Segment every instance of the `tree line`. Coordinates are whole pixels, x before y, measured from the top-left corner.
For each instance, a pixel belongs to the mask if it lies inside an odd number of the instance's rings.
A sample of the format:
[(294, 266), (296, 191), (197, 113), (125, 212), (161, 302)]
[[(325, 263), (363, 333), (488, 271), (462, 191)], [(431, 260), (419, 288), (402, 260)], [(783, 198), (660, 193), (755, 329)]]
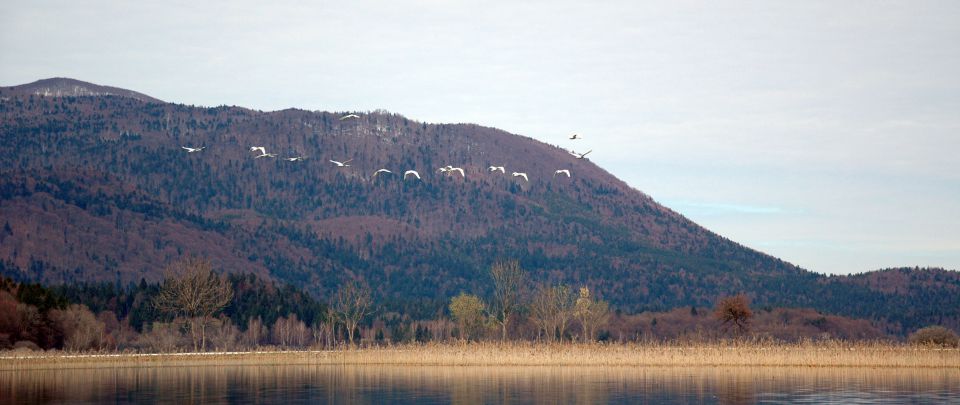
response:
[[(291, 285), (278, 285), (251, 274), (223, 274), (215, 270), (209, 259), (191, 258), (168, 265), (162, 283), (149, 284), (144, 281), (122, 288), (108, 283), (51, 287), (0, 278), (0, 349), (44, 349), (160, 352), (245, 350), (263, 348), (336, 348), (403, 343), (529, 340), (543, 342), (588, 342), (625, 339), (611, 336), (611, 319), (621, 322), (630, 316), (611, 309), (610, 304), (587, 286), (533, 283), (517, 261), (502, 261), (491, 266), (488, 273), (491, 290), (485, 298), (465, 291), (451, 298), (446, 312), (433, 319), (413, 319), (407, 314), (389, 312), (376, 302), (370, 286), (361, 280), (343, 283), (325, 304)], [(718, 336), (742, 336), (749, 332), (754, 313), (745, 294), (720, 298), (711, 314)], [(925, 330), (911, 338), (911, 342), (957, 344), (951, 330)], [(821, 327), (832, 321), (821, 317), (805, 323)], [(690, 307), (690, 317), (701, 316), (696, 307)], [(779, 313), (778, 323), (790, 314)], [(656, 315), (649, 326), (657, 327)]]
[(570, 328), (576, 321), (580, 327), (579, 338), (585, 342), (594, 340), (598, 328), (604, 326), (610, 315), (609, 303), (591, 295), (588, 287), (580, 287), (578, 295), (573, 293), (570, 286), (562, 284), (553, 285), (543, 284), (530, 288), (525, 273), (517, 261), (495, 263), (490, 270), (494, 291), (488, 305), (478, 296), (462, 292), (450, 300), (449, 309), (452, 318), (457, 322), (459, 338), (463, 340), (478, 340), (488, 335), (489, 329), (498, 329), (501, 341), (507, 341), (509, 326), (515, 318), (526, 316), (529, 324), (535, 325), (536, 340), (563, 341), (570, 333)]

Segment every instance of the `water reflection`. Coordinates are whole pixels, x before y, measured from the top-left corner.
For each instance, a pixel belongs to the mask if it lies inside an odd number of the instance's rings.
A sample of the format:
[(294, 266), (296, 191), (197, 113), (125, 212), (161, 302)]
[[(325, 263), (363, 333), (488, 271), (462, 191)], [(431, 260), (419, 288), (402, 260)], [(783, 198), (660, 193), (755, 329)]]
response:
[(721, 404), (788, 403), (960, 403), (960, 369), (737, 368), (527, 367), (361, 366), (327, 365), (273, 365), (229, 363), (218, 365), (172, 365), (141, 367), (0, 371), (0, 404), (103, 402), (124, 403), (291, 403), (314, 402), (362, 404), (367, 403), (442, 403), (465, 404), (488, 403), (696, 403)]

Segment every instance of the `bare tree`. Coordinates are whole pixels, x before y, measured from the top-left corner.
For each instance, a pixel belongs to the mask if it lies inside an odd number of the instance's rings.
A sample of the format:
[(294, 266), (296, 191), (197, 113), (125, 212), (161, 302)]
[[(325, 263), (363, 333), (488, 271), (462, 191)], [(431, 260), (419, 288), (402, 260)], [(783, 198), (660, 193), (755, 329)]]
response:
[(598, 326), (606, 323), (609, 317), (609, 303), (591, 297), (588, 287), (580, 287), (579, 294), (575, 305), (574, 314), (582, 326), (584, 343), (594, 340), (595, 331)]
[(97, 318), (86, 306), (78, 304), (74, 304), (62, 310), (56, 309), (51, 311), (50, 317), (64, 333), (64, 348), (68, 350), (85, 350), (93, 348), (100, 348), (104, 336), (105, 324)]
[(573, 314), (574, 302), (570, 287), (562, 284), (554, 286), (542, 286), (538, 288), (531, 303), (530, 309), (532, 320), (545, 334), (549, 340), (562, 340)]
[(563, 284), (553, 287), (555, 291), (554, 297), (555, 315), (555, 323), (557, 327), (557, 337), (561, 343), (567, 329), (568, 325), (573, 317), (573, 312), (575, 303), (572, 289), (568, 286)]
[(581, 287), (579, 291), (579, 296), (576, 301), (574, 311), (574, 315), (580, 323), (582, 328), (583, 341), (588, 342), (592, 340), (592, 334), (590, 322), (592, 320), (591, 313), (594, 302), (587, 287)]
[(305, 347), (309, 345), (311, 336), (310, 330), (303, 321), (297, 320), (295, 314), (293, 314), (291, 322), (295, 323), (293, 324), (291, 336), (292, 338), (291, 344), (299, 348)]
[(441, 318), (433, 320), (426, 321), (426, 326), (435, 341), (441, 342), (446, 341), (452, 336), (452, 332), (455, 327), (455, 323), (448, 319)]
[(162, 353), (175, 351), (180, 344), (181, 338), (178, 325), (174, 323), (168, 323), (154, 322), (150, 327), (149, 331), (146, 330), (137, 338), (138, 346), (144, 349)]
[(372, 300), (372, 294), (369, 286), (365, 283), (355, 281), (347, 283), (341, 287), (337, 294), (334, 302), (334, 306), (339, 316), (343, 321), (347, 329), (348, 341), (349, 345), (353, 345), (355, 330), (365, 317), (373, 313)]
[(173, 264), (167, 269), (167, 273), (164, 283), (154, 301), (156, 308), (162, 312), (188, 318), (195, 352), (204, 349), (206, 342), (205, 327), (208, 319), (229, 304), (233, 296), (232, 286), (226, 279), (213, 271), (211, 263), (207, 260), (198, 258), (190, 258)]
[[(336, 335), (337, 313), (333, 308), (328, 306), (324, 316), (320, 325), (320, 333), (322, 336), (323, 347), (328, 348), (333, 347), (336, 343)], [(321, 343), (320, 338), (316, 342)]]
[(240, 333), (238, 329), (229, 318), (222, 316), (212, 321), (211, 328), (208, 334), (208, 340), (216, 351), (231, 351), (236, 349), (240, 340)]
[(320, 348), (325, 347), (326, 337), (325, 329), (323, 322), (312, 325), (309, 329), (308, 333), (309, 332), (312, 338), (313, 344), (316, 347)]
[(273, 337), (274, 343), (284, 347), (302, 347), (307, 344), (310, 334), (308, 329), (304, 323), (297, 318), (296, 314), (290, 314), (289, 317), (280, 317), (275, 323), (273, 327)]
[(530, 306), (530, 317), (533, 322), (538, 328), (538, 339), (539, 341), (541, 330), (546, 336), (551, 341), (555, 333), (554, 318), (554, 312), (555, 308), (553, 304), (555, 302), (554, 291), (551, 287), (543, 286), (539, 286), (533, 296)]
[(492, 306), (493, 320), (501, 325), (501, 341), (505, 341), (510, 317), (517, 309), (520, 305), (521, 291), (525, 278), (524, 273), (518, 262), (514, 261), (502, 262), (495, 263), (491, 268), (491, 273), (494, 283), (494, 290)]
[(253, 349), (259, 347), (267, 334), (267, 330), (259, 316), (255, 318), (252, 317), (248, 319), (246, 331), (242, 334), (241, 340), (244, 346), (249, 349)]
[(750, 308), (748, 298), (743, 294), (739, 294), (731, 297), (725, 297), (720, 300), (715, 310), (715, 317), (725, 325), (732, 322), (737, 327), (738, 333), (743, 333), (749, 326), (749, 321), (753, 314)]
[[(287, 317), (279, 317), (272, 326), (271, 331), (272, 342), (281, 347), (287, 347), (291, 346), (292, 337), (294, 325), (294, 322), (289, 322)], [(295, 319), (295, 314), (293, 316)]]

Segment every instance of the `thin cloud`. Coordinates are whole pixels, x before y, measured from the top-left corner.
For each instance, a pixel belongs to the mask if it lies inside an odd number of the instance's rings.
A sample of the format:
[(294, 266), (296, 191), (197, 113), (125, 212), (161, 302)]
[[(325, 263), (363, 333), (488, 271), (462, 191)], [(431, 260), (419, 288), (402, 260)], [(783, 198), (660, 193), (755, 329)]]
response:
[(802, 211), (796, 210), (788, 210), (780, 207), (714, 202), (704, 202), (677, 200), (664, 200), (663, 204), (685, 215), (696, 216), (706, 216), (735, 214), (758, 215), (789, 214), (798, 214)]

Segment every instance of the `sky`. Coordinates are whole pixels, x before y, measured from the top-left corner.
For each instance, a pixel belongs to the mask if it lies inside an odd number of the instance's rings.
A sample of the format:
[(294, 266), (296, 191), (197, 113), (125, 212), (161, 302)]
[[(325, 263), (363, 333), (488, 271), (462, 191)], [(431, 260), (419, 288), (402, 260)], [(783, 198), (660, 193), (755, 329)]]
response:
[[(0, 3), (0, 85), (16, 85), (50, 77), (65, 77), (131, 89), (171, 102), (208, 106), (235, 105), (264, 110), (295, 108), (330, 111), (370, 111), (381, 108), (425, 123), (479, 123), (568, 148), (593, 149), (592, 160), (624, 181), (714, 232), (812, 271), (841, 275), (898, 266), (932, 266), (960, 269), (960, 51), (960, 2), (954, 1), (535, 1), (165, 1), (89, 1), (5, 0)], [(574, 132), (584, 140), (566, 140)]]

